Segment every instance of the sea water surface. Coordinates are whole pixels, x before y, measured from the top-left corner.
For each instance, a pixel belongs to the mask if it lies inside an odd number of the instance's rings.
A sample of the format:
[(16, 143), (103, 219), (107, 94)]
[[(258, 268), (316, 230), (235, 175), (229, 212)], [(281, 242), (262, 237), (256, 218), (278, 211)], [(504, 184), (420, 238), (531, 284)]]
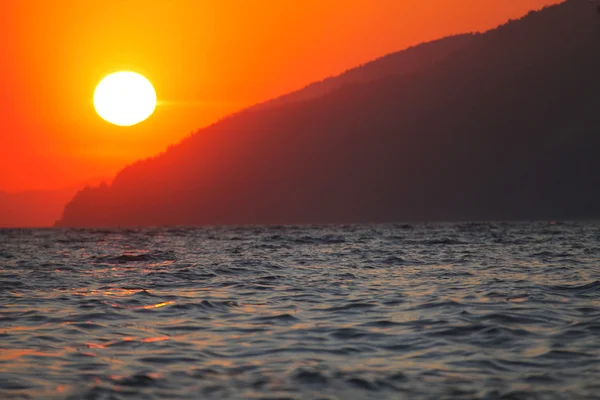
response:
[(207, 228), (197, 229), (86, 230), (0, 230), (0, 399), (32, 398), (107, 399), (133, 398), (236, 399), (600, 399), (600, 224), (532, 222), (404, 225)]

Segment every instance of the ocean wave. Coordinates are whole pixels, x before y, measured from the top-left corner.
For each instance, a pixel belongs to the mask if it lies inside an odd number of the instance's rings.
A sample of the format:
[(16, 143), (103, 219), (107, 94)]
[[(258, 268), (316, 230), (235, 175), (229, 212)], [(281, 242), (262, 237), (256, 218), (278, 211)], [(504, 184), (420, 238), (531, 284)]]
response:
[(0, 398), (181, 398), (398, 399), (595, 398), (600, 356), (600, 279), (597, 226), (593, 224), (499, 223), (397, 224), (359, 226), (308, 226), (132, 229), (128, 230), (34, 230), (22, 233), (3, 232), (0, 265)]

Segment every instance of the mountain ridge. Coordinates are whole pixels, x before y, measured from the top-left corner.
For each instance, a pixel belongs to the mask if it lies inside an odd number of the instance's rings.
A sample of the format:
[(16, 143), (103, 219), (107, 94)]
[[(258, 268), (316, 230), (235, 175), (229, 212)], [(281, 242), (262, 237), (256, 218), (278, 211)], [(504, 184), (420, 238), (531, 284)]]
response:
[(102, 182), (109, 182), (111, 179), (103, 178), (94, 178), (73, 186), (51, 190), (33, 190), (10, 192), (0, 190), (0, 228), (44, 228), (51, 227), (54, 223), (61, 218), (65, 205), (83, 188), (96, 186)]
[(291, 103), (305, 101), (317, 98), (349, 84), (362, 83), (368, 82), (391, 75), (408, 74), (424, 68), (442, 60), (463, 47), (470, 44), (477, 35), (473, 33), (464, 33), (417, 44), (400, 51), (388, 54), (347, 70), (338, 75), (329, 77), (309, 84), (300, 89), (257, 104), (246, 109), (251, 111), (280, 106)]
[(248, 110), (214, 124), (157, 157), (137, 163), (124, 169), (110, 186), (80, 192), (66, 208), (59, 226), (120, 226), (375, 222), (413, 220), (557, 218), (599, 217), (597, 202), (599, 178), (590, 172), (600, 168), (591, 149), (599, 144), (592, 127), (600, 125), (597, 110), (598, 79), (595, 72), (600, 65), (595, 10), (581, 2), (570, 0), (486, 32), (442, 60), (413, 73), (385, 76), (371, 82), (341, 86), (326, 95), (301, 102), (287, 102), (282, 107)]

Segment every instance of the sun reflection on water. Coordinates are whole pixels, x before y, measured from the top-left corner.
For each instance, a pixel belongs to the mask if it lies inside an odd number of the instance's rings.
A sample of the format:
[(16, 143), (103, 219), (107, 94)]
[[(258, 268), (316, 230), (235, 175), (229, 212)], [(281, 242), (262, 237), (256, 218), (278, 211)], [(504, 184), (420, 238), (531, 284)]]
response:
[[(331, 228), (299, 227), (198, 230), (98, 232), (41, 232), (48, 255), (36, 241), (29, 251), (13, 251), (14, 259), (2, 260), (0, 276), (8, 289), (0, 292), (0, 375), (10, 376), (14, 398), (114, 397), (167, 398), (256, 398), (270, 394), (286, 398), (336, 395), (340, 398), (444, 398), (454, 392), (475, 398), (496, 395), (487, 384), (534, 388), (530, 374), (543, 378), (546, 386), (585, 387), (587, 376), (597, 375), (600, 276), (596, 267), (598, 229), (571, 227), (569, 245), (554, 241), (552, 233), (527, 245), (529, 227), (514, 226), (515, 245), (498, 244), (489, 232), (494, 226), (478, 229), (447, 226), (405, 228), (381, 227)], [(25, 257), (39, 250), (47, 259), (30, 268), (31, 260)], [(83, 236), (91, 245), (85, 252), (70, 240)], [(99, 236), (105, 238), (98, 250), (94, 247)], [(461, 240), (449, 241), (443, 238), (461, 236)], [(63, 235), (70, 235), (69, 240), (57, 241)]]

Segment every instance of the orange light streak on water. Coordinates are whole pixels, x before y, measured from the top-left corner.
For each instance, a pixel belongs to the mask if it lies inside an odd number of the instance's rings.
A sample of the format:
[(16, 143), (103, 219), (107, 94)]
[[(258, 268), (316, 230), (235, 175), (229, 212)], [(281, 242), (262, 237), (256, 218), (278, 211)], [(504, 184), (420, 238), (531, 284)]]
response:
[(160, 337), (156, 337), (143, 339), (142, 342), (149, 343), (157, 342), (161, 341), (165, 341), (170, 340), (170, 337), (166, 336), (162, 336)]
[(136, 308), (151, 309), (152, 309), (164, 307), (176, 303), (173, 301), (168, 301), (166, 302), (158, 303), (156, 304), (139, 307)]

